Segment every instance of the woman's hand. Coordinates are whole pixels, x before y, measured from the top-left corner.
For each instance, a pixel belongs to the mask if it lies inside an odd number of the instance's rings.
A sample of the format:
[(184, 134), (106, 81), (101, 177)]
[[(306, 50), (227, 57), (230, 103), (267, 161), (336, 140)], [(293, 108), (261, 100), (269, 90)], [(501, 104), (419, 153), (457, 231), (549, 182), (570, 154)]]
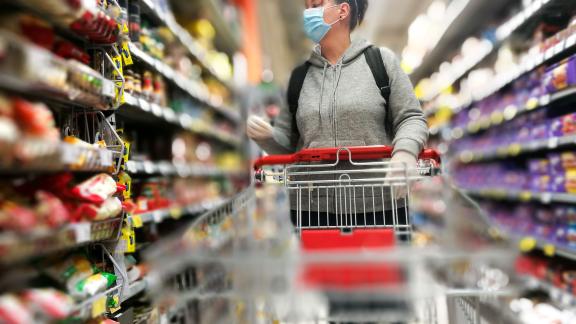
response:
[(390, 161), (392, 163), (391, 168), (402, 168), (406, 167), (407, 173), (402, 170), (391, 172), (387, 175), (387, 178), (397, 178), (395, 182), (403, 184), (395, 187), (394, 188), (395, 199), (405, 198), (407, 194), (408, 185), (410, 185), (409, 179), (403, 179), (406, 177), (411, 177), (414, 173), (417, 166), (417, 160), (415, 156), (407, 152), (401, 151), (397, 151), (393, 156)]
[(257, 116), (253, 115), (248, 118), (247, 125), (247, 135), (253, 140), (266, 140), (272, 138), (273, 134), (273, 127), (267, 122), (263, 119)]

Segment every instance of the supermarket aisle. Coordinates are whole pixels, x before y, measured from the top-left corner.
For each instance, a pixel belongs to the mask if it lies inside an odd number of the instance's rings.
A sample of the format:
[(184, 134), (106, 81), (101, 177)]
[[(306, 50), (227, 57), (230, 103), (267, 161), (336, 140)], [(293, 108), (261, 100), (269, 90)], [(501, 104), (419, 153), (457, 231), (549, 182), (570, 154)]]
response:
[[(576, 323), (576, 152), (576, 2), (572, 0), (294, 0), (16, 0), (0, 4), (0, 323), (426, 323)], [(286, 95), (293, 68), (311, 58), (297, 110)], [(334, 57), (323, 40), (344, 28), (354, 29), (349, 50), (342, 48), (343, 57)], [(317, 148), (292, 158), (269, 157), (254, 165), (255, 158), (283, 152), (288, 148)], [(257, 128), (273, 137), (264, 139), (250, 130), (249, 117), (258, 116)], [(431, 131), (425, 152), (415, 159), (427, 136), (419, 105)], [(357, 146), (396, 143), (396, 149)], [(293, 133), (303, 132), (302, 141), (291, 142)]]

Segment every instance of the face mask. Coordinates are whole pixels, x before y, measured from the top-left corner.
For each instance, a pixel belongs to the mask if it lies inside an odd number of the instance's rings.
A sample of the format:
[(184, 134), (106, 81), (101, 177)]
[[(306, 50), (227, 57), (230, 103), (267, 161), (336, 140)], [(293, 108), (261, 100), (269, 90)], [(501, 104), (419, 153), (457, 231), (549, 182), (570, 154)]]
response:
[(330, 8), (338, 6), (339, 5), (335, 5), (326, 8), (322, 7), (305, 9), (304, 14), (304, 27), (307, 37), (316, 43), (320, 43), (320, 42), (325, 36), (329, 31), (334, 24), (341, 20), (339, 19), (332, 24), (327, 24), (324, 20), (324, 10)]

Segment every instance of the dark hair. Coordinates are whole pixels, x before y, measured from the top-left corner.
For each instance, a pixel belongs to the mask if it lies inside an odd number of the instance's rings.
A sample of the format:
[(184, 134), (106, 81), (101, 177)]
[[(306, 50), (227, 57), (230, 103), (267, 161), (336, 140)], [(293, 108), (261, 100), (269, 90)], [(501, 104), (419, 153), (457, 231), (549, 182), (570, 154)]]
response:
[(353, 30), (363, 22), (368, 6), (368, 0), (334, 0), (338, 4), (347, 3), (350, 5), (351, 9), (350, 30)]

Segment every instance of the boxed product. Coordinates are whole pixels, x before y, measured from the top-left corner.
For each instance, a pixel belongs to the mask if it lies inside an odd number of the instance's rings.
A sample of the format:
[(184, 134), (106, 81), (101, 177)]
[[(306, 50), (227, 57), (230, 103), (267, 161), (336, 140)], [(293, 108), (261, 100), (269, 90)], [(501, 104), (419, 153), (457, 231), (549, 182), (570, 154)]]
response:
[(547, 93), (554, 93), (576, 85), (576, 56), (573, 56), (567, 59), (548, 68), (544, 76), (544, 86)]

